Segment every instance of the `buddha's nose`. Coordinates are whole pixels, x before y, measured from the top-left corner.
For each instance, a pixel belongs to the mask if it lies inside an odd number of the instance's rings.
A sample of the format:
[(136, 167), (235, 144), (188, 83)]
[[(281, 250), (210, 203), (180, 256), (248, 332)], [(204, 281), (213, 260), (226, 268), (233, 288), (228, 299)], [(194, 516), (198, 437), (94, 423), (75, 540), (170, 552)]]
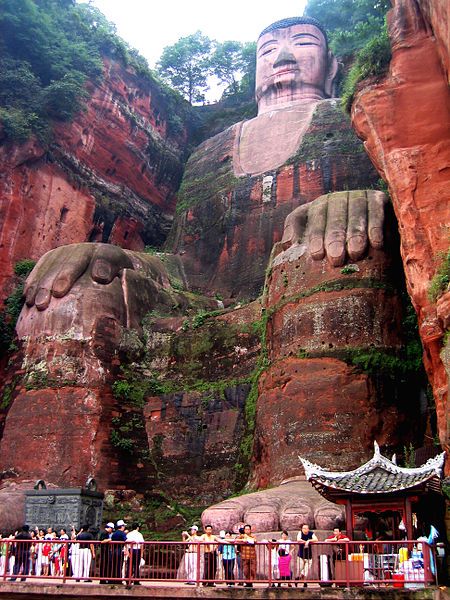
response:
[(298, 63), (295, 57), (286, 47), (282, 47), (280, 50), (276, 60), (273, 65), (274, 68), (289, 64), (294, 64)]

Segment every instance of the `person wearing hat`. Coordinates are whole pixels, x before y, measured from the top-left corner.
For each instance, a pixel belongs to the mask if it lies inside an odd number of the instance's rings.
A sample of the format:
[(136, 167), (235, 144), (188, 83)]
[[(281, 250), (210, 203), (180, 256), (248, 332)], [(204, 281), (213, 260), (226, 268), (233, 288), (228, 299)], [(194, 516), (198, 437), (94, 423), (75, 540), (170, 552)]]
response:
[[(121, 580), (125, 546), (127, 536), (125, 532), (126, 525), (124, 521), (121, 519), (117, 521), (115, 530), (111, 536), (111, 578), (115, 580)], [(118, 581), (114, 581), (116, 584)]]
[(198, 528), (196, 525), (192, 525), (190, 529), (190, 533), (183, 531), (182, 536), (183, 541), (188, 543), (185, 556), (185, 567), (187, 580), (186, 585), (195, 585), (197, 577), (197, 556), (199, 549), (198, 542), (202, 540), (198, 534)]
[(100, 584), (105, 584), (109, 583), (108, 578), (111, 573), (112, 561), (111, 548), (110, 543), (112, 534), (114, 530), (114, 523), (108, 522), (105, 526), (104, 530), (100, 533), (99, 537), (100, 545)]

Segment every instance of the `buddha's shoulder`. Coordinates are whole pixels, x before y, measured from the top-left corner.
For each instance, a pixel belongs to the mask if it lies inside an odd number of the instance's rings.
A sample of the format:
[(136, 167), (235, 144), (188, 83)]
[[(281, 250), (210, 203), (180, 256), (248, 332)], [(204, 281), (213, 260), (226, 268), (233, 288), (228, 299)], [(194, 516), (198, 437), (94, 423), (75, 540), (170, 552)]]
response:
[(233, 148), (241, 127), (241, 121), (218, 133), (202, 142), (193, 152), (188, 159), (185, 175), (190, 175), (191, 171), (196, 172), (198, 177), (202, 173), (208, 172), (217, 168), (217, 164), (225, 168), (227, 164), (231, 167), (231, 163), (233, 154)]

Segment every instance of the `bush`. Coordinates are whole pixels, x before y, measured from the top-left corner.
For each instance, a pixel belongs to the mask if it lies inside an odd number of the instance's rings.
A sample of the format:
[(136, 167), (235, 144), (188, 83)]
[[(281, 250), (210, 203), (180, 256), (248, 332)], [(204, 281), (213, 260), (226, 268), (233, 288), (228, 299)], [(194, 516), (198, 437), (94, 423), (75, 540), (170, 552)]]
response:
[(30, 274), (36, 263), (36, 261), (29, 259), (24, 259), (17, 262), (14, 267), (14, 272), (17, 276), (25, 278)]
[(22, 142), (29, 138), (33, 131), (33, 124), (37, 116), (32, 113), (31, 114), (21, 109), (12, 107), (10, 108), (0, 108), (0, 121), (4, 132), (8, 139), (19, 142)]
[(428, 296), (431, 302), (435, 302), (447, 289), (450, 283), (450, 251), (449, 251), (438, 268), (435, 274), (430, 283), (428, 291)]
[(43, 113), (56, 120), (67, 121), (71, 120), (81, 109), (83, 105), (83, 100), (87, 99), (88, 95), (84, 87), (84, 76), (80, 72), (76, 72), (69, 74), (65, 74), (63, 78), (50, 84), (41, 94), (41, 102)]
[(370, 77), (381, 77), (385, 75), (388, 69), (391, 58), (391, 49), (386, 27), (384, 27), (382, 33), (377, 37), (369, 41), (367, 45), (358, 53), (354, 64), (350, 70), (348, 75), (344, 82), (342, 98), (342, 103), (345, 109), (350, 112), (354, 97), (357, 90), (358, 83)]
[(34, 267), (35, 261), (29, 259), (25, 259), (15, 264), (14, 271), (17, 277), (17, 284), (11, 293), (6, 299), (4, 304), (4, 308), (0, 315), (0, 357), (11, 349), (11, 344), (14, 337), (15, 327), (19, 316), (24, 303), (23, 292), (25, 279)]

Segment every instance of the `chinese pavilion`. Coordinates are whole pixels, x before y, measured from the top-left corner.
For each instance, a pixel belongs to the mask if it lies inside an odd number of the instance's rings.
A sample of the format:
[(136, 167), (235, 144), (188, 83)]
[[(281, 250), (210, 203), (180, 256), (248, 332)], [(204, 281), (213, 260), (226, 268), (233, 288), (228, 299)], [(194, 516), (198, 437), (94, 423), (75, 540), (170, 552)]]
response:
[(367, 462), (353, 471), (341, 472), (328, 471), (300, 457), (305, 471), (306, 478), (320, 494), (328, 500), (337, 504), (345, 505), (347, 534), (357, 540), (362, 518), (368, 524), (374, 537), (379, 533), (392, 535), (392, 539), (401, 539), (406, 532), (408, 539), (413, 539), (413, 523), (415, 527), (417, 519), (414, 510), (421, 497), (431, 494), (441, 495), (441, 480), (445, 456), (444, 452), (430, 459), (420, 467), (412, 468), (399, 467), (396, 463), (395, 456), (390, 460), (381, 454), (378, 444), (374, 442), (374, 456)]

